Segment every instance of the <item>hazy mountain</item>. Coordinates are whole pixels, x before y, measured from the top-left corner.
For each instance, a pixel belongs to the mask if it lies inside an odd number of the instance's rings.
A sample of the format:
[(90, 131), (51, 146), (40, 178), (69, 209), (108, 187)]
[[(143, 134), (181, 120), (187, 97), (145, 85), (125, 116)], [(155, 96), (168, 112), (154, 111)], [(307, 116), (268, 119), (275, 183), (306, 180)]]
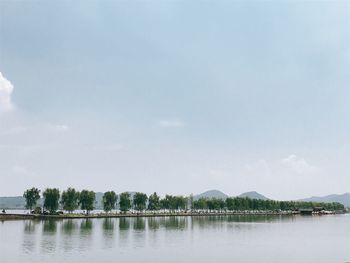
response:
[(264, 196), (265, 195), (259, 194), (259, 193), (255, 191), (250, 191), (252, 192), (246, 192), (239, 195), (238, 197), (247, 197), (251, 199), (269, 200), (270, 199)]
[[(25, 207), (25, 198), (21, 196), (16, 196), (12, 197), (0, 197), (0, 208), (3, 209), (24, 209)], [(38, 200), (38, 205), (40, 205), (43, 203), (43, 199), (42, 198)]]
[(198, 200), (200, 198), (217, 198), (226, 199), (228, 196), (224, 193), (218, 190), (211, 190), (204, 192), (200, 194), (194, 196), (194, 200)]
[(304, 199), (300, 199), (303, 201), (318, 202), (324, 202), (328, 203), (333, 202), (338, 202), (342, 204), (347, 207), (350, 207), (350, 193), (345, 193), (343, 194), (336, 194), (319, 197), (314, 196), (309, 198)]

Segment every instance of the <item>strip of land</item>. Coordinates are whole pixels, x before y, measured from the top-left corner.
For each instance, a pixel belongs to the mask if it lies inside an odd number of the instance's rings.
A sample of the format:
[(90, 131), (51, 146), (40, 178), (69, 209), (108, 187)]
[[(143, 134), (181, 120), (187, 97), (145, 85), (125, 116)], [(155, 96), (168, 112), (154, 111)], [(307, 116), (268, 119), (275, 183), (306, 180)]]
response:
[(0, 221), (11, 220), (32, 220), (37, 219), (41, 220), (50, 219), (75, 219), (98, 218), (117, 218), (140, 217), (159, 217), (182, 216), (216, 216), (239, 215), (303, 215), (325, 215), (341, 213), (343, 212), (339, 211), (340, 212), (332, 211), (320, 211), (301, 210), (297, 211), (230, 211), (212, 212), (204, 211), (174, 212), (165, 212), (143, 213), (110, 213), (88, 214), (69, 214), (53, 215), (31, 214), (0, 214)]

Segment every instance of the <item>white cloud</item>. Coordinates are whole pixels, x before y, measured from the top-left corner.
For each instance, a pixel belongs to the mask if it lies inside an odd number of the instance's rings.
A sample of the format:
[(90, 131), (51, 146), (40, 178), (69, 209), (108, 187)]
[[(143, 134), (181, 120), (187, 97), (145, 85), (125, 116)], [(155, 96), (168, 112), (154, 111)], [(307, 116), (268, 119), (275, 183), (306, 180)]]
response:
[(161, 120), (158, 122), (158, 126), (164, 128), (181, 128), (185, 126), (185, 123), (183, 121), (174, 119), (175, 120)]
[(11, 82), (4, 77), (0, 71), (0, 111), (10, 111), (14, 109), (14, 107), (11, 101), (11, 95), (13, 91), (14, 88)]
[(294, 154), (292, 154), (289, 156), (281, 160), (282, 164), (291, 169), (295, 172), (299, 174), (301, 174), (313, 172), (317, 170), (317, 167), (314, 166), (306, 162), (307, 161), (303, 159), (298, 157)]

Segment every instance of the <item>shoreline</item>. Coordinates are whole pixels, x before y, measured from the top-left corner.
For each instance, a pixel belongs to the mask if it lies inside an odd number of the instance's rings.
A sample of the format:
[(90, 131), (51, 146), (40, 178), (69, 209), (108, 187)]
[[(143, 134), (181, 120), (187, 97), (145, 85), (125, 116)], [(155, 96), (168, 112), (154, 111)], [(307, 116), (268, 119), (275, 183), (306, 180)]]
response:
[[(121, 213), (107, 214), (103, 213), (99, 214), (92, 214), (88, 215), (84, 214), (74, 214), (52, 215), (28, 214), (0, 214), (0, 221), (19, 220), (35, 220), (58, 219), (84, 219), (107, 218), (133, 218), (138, 217), (142, 218), (147, 217), (164, 217), (187, 216), (227, 216), (231, 215), (254, 216), (282, 216), (301, 215), (301, 213), (297, 211), (273, 212), (275, 211), (254, 211), (256, 212), (248, 211), (235, 211), (231, 212), (193, 212), (157, 213), (127, 213), (123, 214)], [(335, 211), (329, 211), (325, 213), (313, 213), (308, 216), (317, 215), (326, 215), (345, 214), (343, 213), (338, 213)]]

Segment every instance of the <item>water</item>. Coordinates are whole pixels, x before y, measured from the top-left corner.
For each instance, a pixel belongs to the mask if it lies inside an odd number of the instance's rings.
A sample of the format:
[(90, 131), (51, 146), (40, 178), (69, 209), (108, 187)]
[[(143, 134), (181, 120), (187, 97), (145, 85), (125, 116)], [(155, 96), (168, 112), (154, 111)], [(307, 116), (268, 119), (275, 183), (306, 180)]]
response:
[(55, 220), (35, 221), (8, 221), (0, 222), (0, 263), (37, 262), (85, 262), (150, 262), (154, 263), (161, 262), (224, 262), (270, 262), (316, 263), (350, 262), (350, 215), (333, 215), (308, 217), (296, 216), (238, 216), (192, 217), (135, 218)]

